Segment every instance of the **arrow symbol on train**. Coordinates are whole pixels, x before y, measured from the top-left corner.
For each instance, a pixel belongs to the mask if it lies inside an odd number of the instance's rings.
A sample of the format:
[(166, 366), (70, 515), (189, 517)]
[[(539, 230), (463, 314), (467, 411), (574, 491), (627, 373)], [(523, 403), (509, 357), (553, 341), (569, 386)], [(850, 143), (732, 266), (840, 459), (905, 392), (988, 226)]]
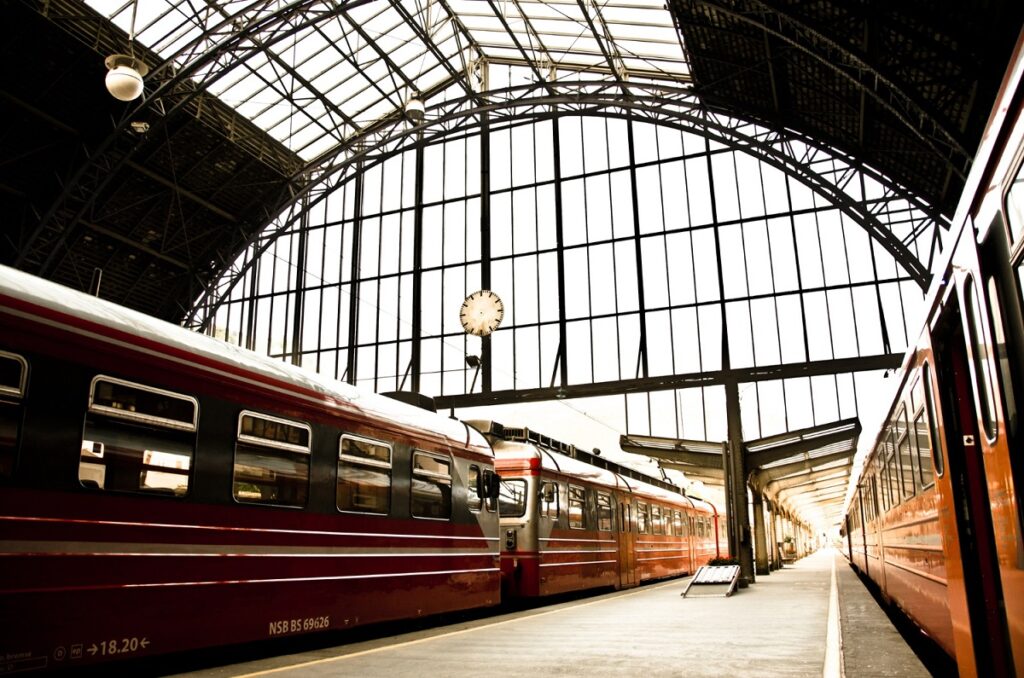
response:
[(139, 642), (140, 647), (144, 649), (145, 648), (147, 647), (149, 643), (148, 639), (144, 637)]
[(90, 648), (89, 647), (87, 651), (91, 654), (89, 655), (95, 655), (98, 650), (98, 649), (96, 644), (92, 644)]

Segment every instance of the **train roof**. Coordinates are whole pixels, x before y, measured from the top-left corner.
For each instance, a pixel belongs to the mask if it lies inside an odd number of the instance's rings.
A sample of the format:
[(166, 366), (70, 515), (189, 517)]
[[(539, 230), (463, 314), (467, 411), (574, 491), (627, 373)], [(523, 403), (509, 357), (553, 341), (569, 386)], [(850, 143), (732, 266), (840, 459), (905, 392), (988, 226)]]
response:
[(425, 433), (444, 437), (450, 442), (477, 448), (478, 452), (491, 456), (489, 445), (479, 432), (461, 422), (298, 367), (187, 329), (5, 266), (0, 265), (0, 308), (13, 306), (4, 297), (61, 313), (89, 322), (108, 335), (124, 333), (157, 345), (208, 358), (229, 368), (229, 374), (247, 373), (274, 382), (279, 386), (260, 383), (264, 387), (280, 391), (282, 386), (288, 394), (330, 409), (344, 409)]

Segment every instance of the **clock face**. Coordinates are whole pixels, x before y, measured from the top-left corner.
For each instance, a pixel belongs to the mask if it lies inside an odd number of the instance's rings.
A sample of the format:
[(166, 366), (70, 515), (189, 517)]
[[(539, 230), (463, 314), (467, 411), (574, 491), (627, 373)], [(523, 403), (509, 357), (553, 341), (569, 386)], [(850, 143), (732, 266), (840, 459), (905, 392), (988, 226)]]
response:
[(460, 312), (460, 320), (466, 332), (479, 336), (485, 336), (497, 329), (503, 319), (504, 307), (502, 302), (498, 295), (489, 290), (482, 290), (470, 294), (462, 304)]

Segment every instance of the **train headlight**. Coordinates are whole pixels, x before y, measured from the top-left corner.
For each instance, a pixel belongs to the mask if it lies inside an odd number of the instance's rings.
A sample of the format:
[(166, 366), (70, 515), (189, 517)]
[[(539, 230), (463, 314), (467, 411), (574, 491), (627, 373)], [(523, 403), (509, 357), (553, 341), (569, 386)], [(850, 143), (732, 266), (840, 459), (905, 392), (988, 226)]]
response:
[(515, 529), (510, 529), (505, 531), (505, 550), (510, 551), (515, 550), (517, 543), (517, 533)]

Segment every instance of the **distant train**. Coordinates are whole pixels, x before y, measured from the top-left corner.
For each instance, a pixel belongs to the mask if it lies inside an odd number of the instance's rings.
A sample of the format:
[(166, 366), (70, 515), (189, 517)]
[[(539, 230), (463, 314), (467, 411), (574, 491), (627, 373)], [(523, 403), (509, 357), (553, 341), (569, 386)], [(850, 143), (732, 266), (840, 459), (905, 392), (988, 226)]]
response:
[(470, 422), (487, 436), (495, 452), (495, 465), (502, 478), (499, 505), (501, 536), (501, 567), (504, 596), (537, 597), (596, 587), (626, 588), (648, 580), (688, 574), (720, 555), (718, 514), (711, 504), (684, 495), (676, 486), (524, 428), (509, 428), (493, 422)]
[(878, 585), (883, 597), (898, 606), (955, 660), (961, 676), (1024, 676), (1024, 515), (1021, 500), (1024, 489), (1024, 437), (1019, 414), (1024, 401), (1024, 158), (1024, 37), (1022, 33), (958, 209), (945, 260), (929, 292), (925, 327), (901, 368), (898, 393), (861, 473), (843, 525), (846, 553), (854, 566)]
[[(78, 667), (109, 661), (496, 605), (505, 595), (538, 595), (597, 586), (629, 587), (645, 579), (690, 572), (712, 554), (712, 509), (650, 479), (625, 477), (548, 450), (534, 475), (510, 472), (520, 462), (505, 460), (504, 441), (494, 445), (465, 423), (325, 378), (0, 266), (0, 630), (0, 672)], [(526, 530), (509, 540), (509, 525), (540, 505), (547, 511), (538, 525), (545, 537), (541, 577), (507, 565), (533, 548)], [(588, 558), (602, 560), (597, 566), (568, 564)], [(510, 469), (501, 483), (495, 465)]]

